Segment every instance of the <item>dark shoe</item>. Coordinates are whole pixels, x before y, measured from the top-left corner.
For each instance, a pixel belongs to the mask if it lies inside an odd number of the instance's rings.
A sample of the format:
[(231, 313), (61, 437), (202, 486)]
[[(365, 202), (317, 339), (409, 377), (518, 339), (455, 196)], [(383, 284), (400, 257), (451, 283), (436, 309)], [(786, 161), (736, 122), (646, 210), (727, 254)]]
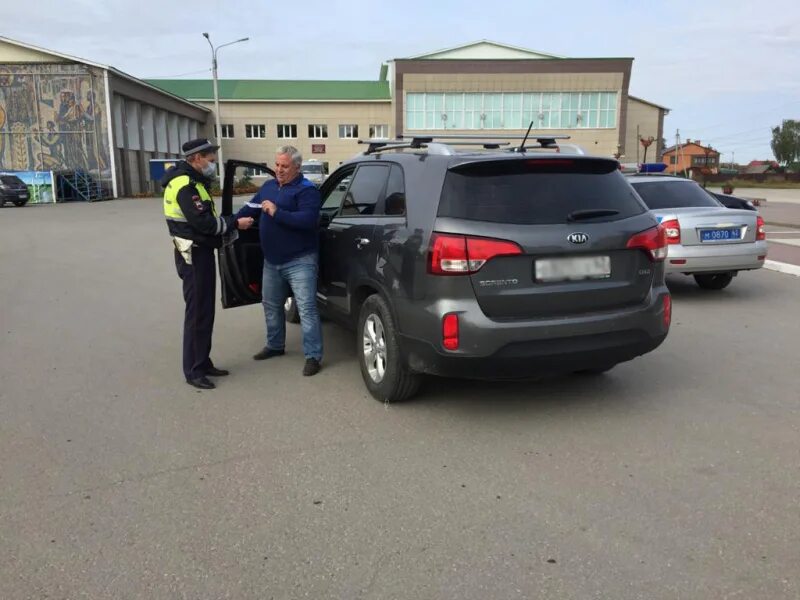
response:
[(286, 352), (283, 350), (276, 350), (265, 347), (259, 352), (253, 356), (253, 360), (263, 360), (268, 359), (279, 356), (283, 356)]
[(229, 370), (221, 369), (214, 367), (211, 368), (206, 371), (206, 376), (220, 377), (229, 375)]
[(311, 376), (315, 375), (321, 371), (321, 365), (319, 361), (313, 358), (310, 358), (306, 360), (303, 370), (303, 376)]
[(208, 390), (216, 388), (215, 384), (205, 377), (205, 376), (193, 379), (187, 379), (187, 383), (192, 386), (200, 389), (204, 389)]

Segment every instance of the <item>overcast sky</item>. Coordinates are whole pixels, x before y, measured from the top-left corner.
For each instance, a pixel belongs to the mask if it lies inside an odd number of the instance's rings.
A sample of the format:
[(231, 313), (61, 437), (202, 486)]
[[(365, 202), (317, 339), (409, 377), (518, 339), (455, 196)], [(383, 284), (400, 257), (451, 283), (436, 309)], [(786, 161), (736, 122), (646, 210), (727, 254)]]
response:
[(201, 33), (207, 30), (217, 44), (249, 35), (250, 41), (220, 51), (220, 78), (311, 79), (376, 79), (382, 61), (486, 39), (569, 57), (634, 57), (630, 93), (671, 108), (664, 130), (670, 144), (679, 128), (682, 138), (700, 139), (720, 150), (726, 163), (735, 151), (736, 162), (770, 158), (770, 128), (785, 118), (800, 118), (800, 2), (787, 0), (753, 2), (744, 0), (576, 1), (503, 0), (494, 2), (463, 0), (304, 0), (297, 2), (270, 2), (262, 0), (202, 0), (175, 2), (160, 0), (60, 0), (30, 0), (4, 4), (0, 35), (113, 66), (140, 78), (209, 76), (210, 51)]

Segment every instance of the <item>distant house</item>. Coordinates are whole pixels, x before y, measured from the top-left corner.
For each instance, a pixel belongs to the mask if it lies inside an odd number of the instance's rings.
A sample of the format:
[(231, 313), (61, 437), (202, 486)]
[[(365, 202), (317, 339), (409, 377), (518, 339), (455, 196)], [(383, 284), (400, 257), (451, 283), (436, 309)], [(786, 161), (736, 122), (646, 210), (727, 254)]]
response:
[(713, 175), (719, 172), (720, 153), (709, 146), (703, 146), (700, 140), (693, 140), (687, 139), (686, 142), (678, 146), (671, 146), (664, 151), (662, 155), (662, 162), (668, 165), (665, 172), (673, 174), (686, 171), (697, 170), (708, 167)]
[(775, 161), (765, 161), (753, 160), (746, 166), (742, 172), (744, 174), (753, 175), (757, 175), (777, 172), (780, 168), (779, 164)]

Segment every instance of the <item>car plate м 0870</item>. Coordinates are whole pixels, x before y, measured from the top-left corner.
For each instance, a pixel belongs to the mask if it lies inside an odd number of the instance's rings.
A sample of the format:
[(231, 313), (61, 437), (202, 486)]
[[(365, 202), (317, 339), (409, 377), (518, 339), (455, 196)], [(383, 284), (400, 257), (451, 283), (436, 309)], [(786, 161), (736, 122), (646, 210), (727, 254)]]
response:
[(534, 261), (534, 281), (541, 282), (574, 281), (590, 279), (605, 279), (611, 276), (610, 256), (586, 256), (580, 257), (542, 259)]
[(742, 231), (740, 227), (735, 228), (715, 229), (704, 229), (700, 230), (700, 236), (701, 242), (730, 241), (737, 241), (742, 239)]

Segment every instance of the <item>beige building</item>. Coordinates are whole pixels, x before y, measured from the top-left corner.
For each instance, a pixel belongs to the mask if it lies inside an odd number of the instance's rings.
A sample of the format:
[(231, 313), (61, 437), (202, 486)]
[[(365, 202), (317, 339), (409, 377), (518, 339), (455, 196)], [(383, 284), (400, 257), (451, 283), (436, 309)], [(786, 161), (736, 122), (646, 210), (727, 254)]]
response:
[[(224, 80), (219, 82), (221, 136), (216, 136), (212, 118), (206, 129), (207, 136), (222, 138), (224, 158), (236, 158), (272, 164), (275, 149), (280, 145), (289, 144), (298, 147), (307, 159), (319, 160), (332, 170), (341, 162), (360, 152), (358, 138), (387, 137), (395, 133), (390, 125), (391, 105), (388, 81), (282, 81)], [(154, 84), (213, 110), (213, 89), (210, 80), (152, 80)]]
[[(318, 159), (332, 168), (363, 150), (356, 140), (414, 134), (443, 135), (522, 136), (533, 121), (533, 131), (567, 135), (593, 155), (618, 156), (624, 162), (638, 161), (643, 152), (636, 135), (655, 138), (647, 157), (656, 160), (662, 150), (664, 107), (628, 95), (633, 58), (565, 58), (487, 41), (483, 41), (418, 56), (392, 60), (382, 66), (378, 81), (318, 81), (220, 80), (222, 140), (224, 155), (259, 162), (270, 161), (275, 148), (287, 142), (297, 146), (308, 159)], [(151, 84), (213, 110), (213, 88), (210, 80), (149, 80)]]

